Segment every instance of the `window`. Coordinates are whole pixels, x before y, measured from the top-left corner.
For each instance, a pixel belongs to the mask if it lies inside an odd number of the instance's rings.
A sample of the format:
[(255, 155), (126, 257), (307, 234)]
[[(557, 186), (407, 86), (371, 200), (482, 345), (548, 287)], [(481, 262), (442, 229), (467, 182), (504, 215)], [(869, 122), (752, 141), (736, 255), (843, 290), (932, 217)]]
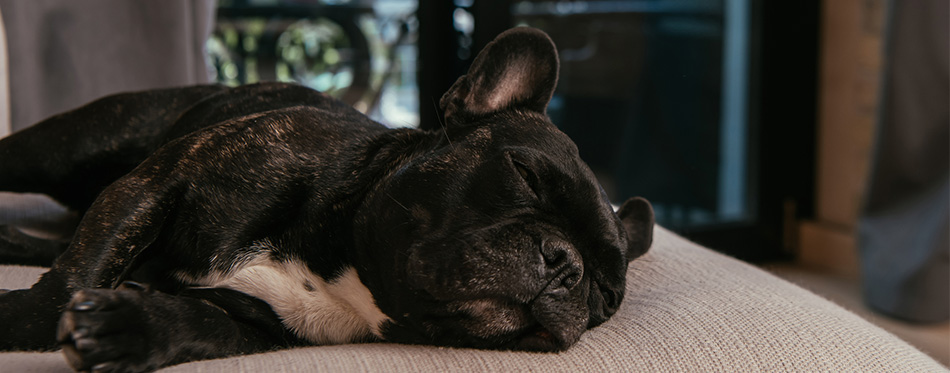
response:
[(216, 28), (206, 47), (208, 63), (217, 82), (230, 85), (246, 84), (264, 81), (296, 82), (329, 94), (344, 101), (377, 120), (392, 126), (417, 126), (419, 122), (416, 81), (416, 54), (415, 40), (418, 26), (414, 16), (416, 0), (345, 1), (241, 0), (221, 0), (218, 5)]

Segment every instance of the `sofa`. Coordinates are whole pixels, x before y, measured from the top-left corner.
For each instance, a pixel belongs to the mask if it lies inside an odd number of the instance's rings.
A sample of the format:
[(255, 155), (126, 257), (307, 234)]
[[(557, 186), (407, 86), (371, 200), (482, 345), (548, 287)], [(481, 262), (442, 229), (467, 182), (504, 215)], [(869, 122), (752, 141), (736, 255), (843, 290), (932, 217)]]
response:
[[(947, 368), (900, 339), (831, 302), (756, 267), (718, 253), (687, 240), (662, 227), (656, 225), (651, 252), (628, 265), (626, 299), (618, 312), (606, 323), (587, 332), (576, 345), (563, 353), (535, 353), (460, 349), (378, 343), (307, 347), (229, 358), (188, 363), (165, 368), (161, 372), (262, 372), (433, 371), (636, 372), (947, 372)], [(53, 234), (75, 222), (77, 216), (42, 196), (0, 193), (0, 225), (15, 225), (38, 234)], [(64, 372), (70, 370), (60, 352), (0, 352), (0, 372)], [(38, 267), (0, 265), (0, 289), (28, 288), (46, 269)]]

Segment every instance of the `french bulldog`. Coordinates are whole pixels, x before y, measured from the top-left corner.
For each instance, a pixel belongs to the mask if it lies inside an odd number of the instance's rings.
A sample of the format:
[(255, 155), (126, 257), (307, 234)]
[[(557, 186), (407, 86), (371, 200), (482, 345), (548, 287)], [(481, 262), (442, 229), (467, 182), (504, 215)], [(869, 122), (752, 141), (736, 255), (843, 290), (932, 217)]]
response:
[(554, 43), (540, 30), (516, 27), (500, 35), (477, 56), (471, 67), (440, 100), (444, 124), (437, 130), (389, 129), (324, 94), (293, 84), (267, 83), (230, 88), (210, 85), (117, 94), (54, 117), (0, 140), (0, 190), (43, 193), (84, 214), (70, 242), (59, 246), (6, 228), (0, 236), (0, 257), (24, 257), (24, 252), (56, 260), (33, 288), (0, 294), (0, 350), (46, 350), (60, 347), (73, 369), (103, 371), (147, 371), (177, 363), (305, 345), (379, 341), (470, 348), (555, 352), (567, 349), (587, 330), (605, 322), (622, 304), (628, 263), (650, 249), (654, 217), (649, 202), (635, 196), (615, 211), (571, 140), (551, 123), (545, 112), (557, 82), (558, 58)]

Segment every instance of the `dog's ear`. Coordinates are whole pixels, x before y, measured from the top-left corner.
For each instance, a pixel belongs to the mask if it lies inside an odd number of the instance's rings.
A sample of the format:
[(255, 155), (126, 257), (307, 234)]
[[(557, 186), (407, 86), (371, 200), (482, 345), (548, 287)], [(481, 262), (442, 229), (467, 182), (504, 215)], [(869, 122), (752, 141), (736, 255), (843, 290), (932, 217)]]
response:
[(539, 30), (526, 27), (517, 27), (504, 32), (482, 50), (475, 59), (466, 75), (460, 77), (441, 99), (440, 103), (447, 123), (457, 122), (462, 118), (487, 114), (510, 108), (524, 109), (544, 113), (553, 94), (557, 82), (559, 62), (555, 46), (547, 34)]
[(628, 242), (627, 256), (628, 260), (632, 260), (646, 253), (651, 246), (653, 237), (654, 221), (654, 213), (651, 205), (646, 199), (639, 197), (634, 197), (626, 200), (617, 213), (621, 220), (626, 231)]

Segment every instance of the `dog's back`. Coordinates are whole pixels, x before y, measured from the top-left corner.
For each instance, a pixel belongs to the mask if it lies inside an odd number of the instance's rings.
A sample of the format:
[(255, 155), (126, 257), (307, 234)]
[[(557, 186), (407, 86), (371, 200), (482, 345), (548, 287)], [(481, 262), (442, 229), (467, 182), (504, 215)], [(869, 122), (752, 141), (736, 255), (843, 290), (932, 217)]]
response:
[[(133, 169), (160, 147), (181, 137), (207, 127), (251, 115), (298, 106), (306, 106), (339, 117), (343, 121), (323, 124), (343, 123), (370, 128), (383, 128), (352, 108), (322, 93), (298, 85), (283, 83), (263, 83), (232, 88), (216, 85), (192, 86), (112, 95), (95, 101), (73, 111), (51, 117), (0, 141), (0, 176), (0, 191), (44, 193), (77, 211), (85, 211), (104, 188)], [(36, 135), (53, 132), (56, 136)], [(57, 157), (66, 154), (67, 158)]]

